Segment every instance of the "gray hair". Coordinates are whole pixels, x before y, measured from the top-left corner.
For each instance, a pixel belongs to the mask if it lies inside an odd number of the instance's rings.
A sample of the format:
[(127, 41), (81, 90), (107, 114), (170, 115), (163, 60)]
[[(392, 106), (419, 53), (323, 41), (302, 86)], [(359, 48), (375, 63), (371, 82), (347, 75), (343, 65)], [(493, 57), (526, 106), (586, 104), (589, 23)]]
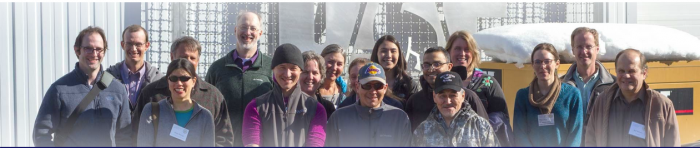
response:
[(345, 59), (345, 54), (343, 52), (343, 48), (341, 47), (337, 44), (330, 44), (323, 49), (321, 53), (321, 56), (325, 57), (326, 55), (334, 53), (338, 53), (341, 54)]
[(244, 14), (247, 13), (251, 13), (255, 15), (258, 19), (260, 23), (260, 24), (257, 25), (262, 25), (262, 19), (261, 14), (260, 16), (257, 12), (251, 11), (240, 11), (238, 14), (236, 21), (236, 25), (237, 27), (240, 23), (241, 18), (242, 19)]
[(201, 45), (199, 41), (190, 36), (183, 36), (185, 37), (181, 37), (174, 41), (171, 45), (170, 51), (171, 55), (175, 53), (177, 49), (177, 47), (181, 44), (185, 45), (188, 47), (192, 50), (196, 50), (199, 57), (201, 54)]
[(317, 63), (318, 68), (320, 73), (321, 73), (321, 79), (324, 79), (325, 77), (325, 60), (320, 56), (313, 51), (311, 49), (310, 51), (306, 51), (302, 53), (304, 64), (310, 60), (315, 60)]

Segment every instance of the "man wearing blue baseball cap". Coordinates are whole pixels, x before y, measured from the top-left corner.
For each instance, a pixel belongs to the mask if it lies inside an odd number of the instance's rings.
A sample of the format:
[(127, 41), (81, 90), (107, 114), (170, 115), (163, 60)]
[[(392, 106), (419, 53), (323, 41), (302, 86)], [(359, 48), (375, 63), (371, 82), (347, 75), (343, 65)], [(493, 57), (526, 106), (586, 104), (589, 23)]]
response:
[(374, 147), (400, 146), (405, 147), (409, 146), (411, 138), (410, 122), (406, 113), (400, 109), (386, 104), (382, 102), (388, 87), (386, 80), (385, 72), (379, 64), (375, 63), (370, 63), (360, 68), (358, 77), (359, 85), (354, 85), (356, 88), (359, 101), (352, 105), (338, 109), (331, 116), (326, 127), (327, 136), (326, 141), (326, 147), (346, 147), (351, 146)]

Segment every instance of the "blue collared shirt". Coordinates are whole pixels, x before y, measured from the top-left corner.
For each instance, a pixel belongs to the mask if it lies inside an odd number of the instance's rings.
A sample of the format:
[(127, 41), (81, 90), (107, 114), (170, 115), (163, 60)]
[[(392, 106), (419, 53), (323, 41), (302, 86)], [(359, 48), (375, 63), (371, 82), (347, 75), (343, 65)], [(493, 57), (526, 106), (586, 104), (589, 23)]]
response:
[(140, 85), (143, 83), (145, 75), (145, 65), (140, 68), (140, 70), (134, 73), (130, 71), (126, 65), (126, 62), (122, 63), (121, 73), (124, 86), (125, 85), (127, 92), (131, 105), (135, 105), (137, 100), (136, 100), (140, 91)]
[(598, 75), (598, 71), (596, 71), (591, 77), (588, 82), (583, 83), (583, 78), (580, 76), (578, 72), (574, 72), (574, 78), (577, 89), (581, 92), (581, 96), (583, 105), (583, 111), (586, 112), (592, 91), (592, 90), (599, 78)]

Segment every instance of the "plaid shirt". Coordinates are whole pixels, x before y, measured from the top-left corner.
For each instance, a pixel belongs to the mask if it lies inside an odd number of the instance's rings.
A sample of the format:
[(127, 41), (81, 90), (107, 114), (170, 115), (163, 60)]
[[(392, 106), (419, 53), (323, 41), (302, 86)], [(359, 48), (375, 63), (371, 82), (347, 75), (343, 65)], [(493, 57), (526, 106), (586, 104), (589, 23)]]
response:
[[(220, 91), (215, 87), (199, 78), (191, 97), (196, 102), (211, 112), (214, 118), (215, 130), (215, 138), (216, 146), (221, 147), (229, 147), (233, 146), (233, 142), (234, 136), (227, 106), (224, 98)], [(132, 113), (132, 123), (137, 123), (132, 125), (134, 132), (138, 132), (138, 125), (141, 113), (145, 105), (151, 102), (156, 102), (170, 97), (171, 93), (168, 87), (167, 79), (164, 77), (144, 87), (137, 100), (137, 108)], [(133, 136), (135, 141), (137, 136)]]

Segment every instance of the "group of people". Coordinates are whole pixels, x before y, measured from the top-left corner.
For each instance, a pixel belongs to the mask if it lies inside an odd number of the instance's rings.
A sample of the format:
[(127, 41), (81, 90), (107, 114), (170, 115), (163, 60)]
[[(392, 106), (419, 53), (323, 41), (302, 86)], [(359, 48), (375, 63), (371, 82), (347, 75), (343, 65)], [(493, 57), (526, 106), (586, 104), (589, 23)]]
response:
[(616, 78), (596, 59), (598, 52), (598, 33), (593, 29), (582, 27), (572, 32), (571, 41), (576, 61), (562, 78), (558, 78), (559, 55), (552, 44), (544, 43), (535, 46), (530, 59), (536, 76), (529, 86), (518, 91), (515, 100), (512, 127), (504, 93), (496, 79), (478, 68), (480, 61), (476, 40), (466, 31), (457, 31), (450, 36), (445, 47), (433, 47), (425, 51), (421, 65), (423, 74), (415, 82), (407, 73), (407, 64), (398, 40), (390, 35), (383, 36), (376, 41), (370, 58), (355, 58), (347, 67), (349, 77), (343, 79), (347, 53), (337, 44), (327, 45), (319, 55), (309, 49), (303, 53), (293, 44), (281, 44), (270, 57), (259, 52), (257, 42), (262, 33), (261, 17), (253, 12), (245, 12), (238, 15), (235, 31), (237, 41), (235, 49), (211, 64), (205, 77), (196, 74), (202, 48), (195, 38), (187, 36), (175, 40), (170, 47), (171, 62), (164, 73), (143, 59), (150, 45), (147, 31), (139, 25), (128, 26), (122, 33), (121, 46), (125, 54), (125, 60), (103, 70), (101, 63), (108, 47), (104, 31), (98, 27), (89, 27), (81, 31), (75, 41), (74, 50), (78, 60), (74, 70), (54, 82), (45, 94), (34, 125), (33, 139), (36, 146), (175, 146), (264, 147), (415, 146), (443, 146), (447, 147), (496, 146), (680, 146), (680, 141), (676, 118), (672, 104), (669, 99), (653, 90), (644, 82), (647, 72), (644, 55), (637, 50), (629, 49), (619, 53), (615, 61)]

